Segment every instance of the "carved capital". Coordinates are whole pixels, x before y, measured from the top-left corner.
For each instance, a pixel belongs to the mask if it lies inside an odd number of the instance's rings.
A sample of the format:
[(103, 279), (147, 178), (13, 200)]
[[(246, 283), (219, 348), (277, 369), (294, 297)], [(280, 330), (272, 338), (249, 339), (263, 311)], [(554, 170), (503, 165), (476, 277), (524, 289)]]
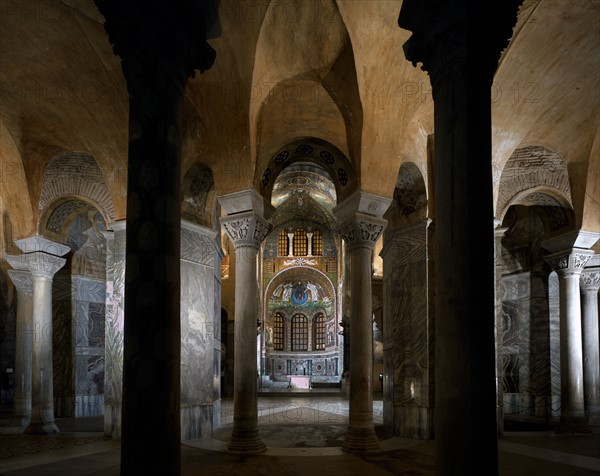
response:
[(422, 62), (422, 69), (429, 73), (433, 84), (437, 75), (449, 66), (461, 62), (473, 65), (472, 71), (491, 81), (502, 51), (508, 45), (517, 17), (518, 9), (523, 0), (492, 0), (485, 2), (474, 0), (450, 0), (439, 2), (431, 0), (404, 0), (399, 16), (398, 23), (400, 27), (413, 33), (403, 46), (405, 57), (415, 65)]
[(13, 270), (8, 270), (8, 274), (16, 289), (19, 294), (32, 294), (33, 290), (33, 278), (31, 273), (27, 270), (15, 269), (11, 269)]
[(586, 292), (597, 293), (600, 288), (600, 268), (588, 268), (583, 270), (581, 274), (580, 283), (580, 288), (582, 292)]
[(270, 227), (269, 223), (261, 217), (252, 211), (249, 211), (220, 218), (220, 221), (223, 228), (234, 245), (236, 249), (240, 246), (252, 246), (258, 248), (266, 236), (269, 231)]
[(35, 277), (39, 277), (52, 278), (59, 269), (63, 267), (67, 259), (42, 252), (34, 252), (21, 255), (20, 254), (22, 262), (26, 264), (31, 273)]
[(117, 2), (113, 0), (95, 0), (96, 5), (105, 18), (104, 26), (114, 51), (122, 60), (123, 70), (130, 92), (145, 81), (148, 77), (178, 79), (183, 83), (188, 77), (193, 77), (197, 69), (203, 72), (211, 67), (215, 59), (216, 53), (206, 40), (220, 35), (220, 24), (218, 16), (218, 3), (213, 0), (197, 0), (170, 2), (148, 2), (140, 0)]
[(555, 272), (561, 277), (577, 275), (577, 276), (581, 274), (587, 263), (594, 254), (594, 252), (590, 250), (573, 248), (573, 249), (562, 251), (546, 256), (545, 259), (550, 265)]
[(357, 247), (367, 247), (374, 250), (375, 244), (383, 232), (388, 220), (358, 213), (354, 217), (342, 224), (339, 228), (340, 233), (350, 248)]

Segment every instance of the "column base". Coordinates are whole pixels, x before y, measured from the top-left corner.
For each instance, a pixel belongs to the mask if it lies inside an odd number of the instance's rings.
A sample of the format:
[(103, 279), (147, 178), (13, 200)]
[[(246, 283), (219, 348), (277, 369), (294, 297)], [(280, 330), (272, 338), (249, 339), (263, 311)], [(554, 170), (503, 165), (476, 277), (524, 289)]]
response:
[(587, 417), (565, 417), (561, 416), (555, 430), (558, 433), (564, 433), (591, 434), (592, 430), (589, 424), (589, 421)]
[(342, 448), (342, 451), (353, 453), (362, 453), (378, 451), (379, 449), (379, 442), (373, 428), (363, 428), (351, 427), (349, 426), (347, 434), (346, 434)]
[(52, 422), (30, 422), (24, 430), (23, 434), (30, 435), (46, 435), (57, 434), (59, 433), (59, 429), (53, 420)]
[(258, 429), (252, 430), (233, 430), (231, 439), (227, 446), (227, 451), (230, 453), (240, 455), (246, 455), (266, 452), (267, 448), (258, 434)]

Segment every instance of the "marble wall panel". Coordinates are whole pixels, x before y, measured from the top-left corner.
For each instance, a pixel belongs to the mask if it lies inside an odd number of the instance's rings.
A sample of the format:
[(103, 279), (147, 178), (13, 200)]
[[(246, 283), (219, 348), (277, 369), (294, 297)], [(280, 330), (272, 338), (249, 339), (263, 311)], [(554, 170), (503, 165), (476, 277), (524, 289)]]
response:
[(431, 384), (433, 379), (432, 371), (434, 346), (432, 340), (433, 322), (429, 315), (429, 288), (427, 234), (427, 223), (424, 222), (390, 233), (388, 241), (381, 252), (384, 262), (383, 300), (384, 304), (383, 368), (384, 376), (383, 388), (384, 400), (391, 403), (386, 406), (392, 411), (384, 411), (384, 424), (397, 435), (408, 437), (427, 438), (432, 435), (432, 409), (434, 404)]
[(553, 402), (558, 402), (558, 404), (553, 403), (553, 411), (557, 416), (560, 414), (557, 409), (560, 407), (561, 383), (560, 376), (560, 315), (559, 286), (558, 277), (556, 273), (552, 272), (548, 279), (549, 312), (550, 342), (550, 365), (551, 387), (551, 393), (553, 396)]
[(123, 329), (124, 319), (124, 311), (125, 253), (125, 231), (124, 222), (114, 226), (116, 231), (106, 233), (107, 255), (106, 263), (107, 269), (105, 312), (105, 371), (104, 394), (104, 433), (115, 439), (120, 438), (121, 428), (120, 418), (121, 414), (124, 339)]
[(503, 391), (507, 394), (503, 399), (506, 415), (517, 414), (533, 415), (545, 412), (543, 404), (551, 395), (551, 322), (549, 311), (547, 276), (542, 273), (525, 272), (502, 277), (502, 320), (501, 351)]

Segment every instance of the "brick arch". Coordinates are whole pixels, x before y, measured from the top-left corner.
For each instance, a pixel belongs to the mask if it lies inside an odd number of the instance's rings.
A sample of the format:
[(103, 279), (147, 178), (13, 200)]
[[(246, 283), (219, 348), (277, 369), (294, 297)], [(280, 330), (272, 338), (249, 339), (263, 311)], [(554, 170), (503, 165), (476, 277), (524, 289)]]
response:
[(566, 203), (572, 207), (571, 192), (567, 165), (563, 157), (559, 154), (541, 146), (529, 146), (515, 150), (504, 167), (501, 175), (496, 210), (496, 216), (503, 216), (508, 208), (517, 197), (521, 197), (525, 191), (538, 189), (541, 187), (563, 198)]
[(79, 197), (88, 199), (96, 205), (108, 223), (115, 221), (115, 214), (112, 199), (101, 170), (94, 158), (85, 152), (67, 152), (56, 157), (49, 163), (44, 172), (42, 189), (38, 205), (39, 210), (44, 210), (50, 205), (65, 197)]

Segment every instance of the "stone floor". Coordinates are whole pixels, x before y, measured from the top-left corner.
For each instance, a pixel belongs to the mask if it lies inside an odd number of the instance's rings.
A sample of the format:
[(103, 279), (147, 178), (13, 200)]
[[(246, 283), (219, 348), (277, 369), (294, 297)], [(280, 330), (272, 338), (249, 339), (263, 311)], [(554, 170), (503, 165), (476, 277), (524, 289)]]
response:
[[(274, 394), (259, 397), (259, 431), (268, 448), (265, 454), (240, 459), (224, 451), (231, 429), (232, 401), (222, 400), (222, 425), (212, 437), (186, 441), (182, 445), (182, 475), (273, 476), (320, 476), (335, 475), (366, 476), (401, 475), (433, 475), (435, 466), (435, 442), (394, 437), (382, 428), (382, 400), (374, 401), (374, 419), (381, 448), (379, 452), (360, 456), (343, 453), (341, 448), (347, 420), (348, 402), (346, 397), (331, 395)], [(0, 476), (119, 476), (119, 443), (103, 436), (101, 418), (57, 419), (61, 434), (53, 436), (25, 436), (6, 418), (0, 418)], [(558, 435), (550, 431), (506, 432), (499, 442), (500, 472), (501, 476), (583, 476), (600, 474), (600, 435), (572, 436)]]

